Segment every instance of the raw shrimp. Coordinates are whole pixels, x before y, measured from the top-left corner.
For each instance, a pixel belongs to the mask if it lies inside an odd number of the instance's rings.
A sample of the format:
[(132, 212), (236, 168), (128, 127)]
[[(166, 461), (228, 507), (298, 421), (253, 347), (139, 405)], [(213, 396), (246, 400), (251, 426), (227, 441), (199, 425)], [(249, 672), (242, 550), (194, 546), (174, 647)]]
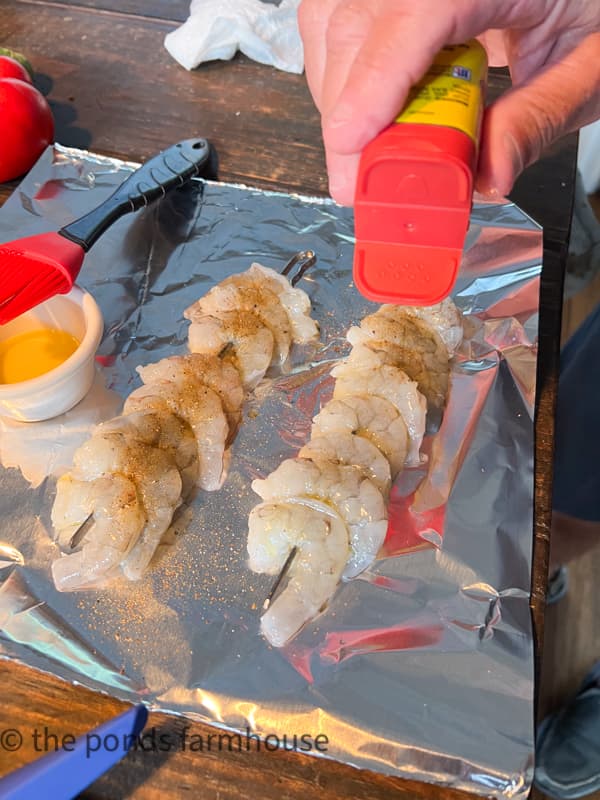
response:
[(299, 451), (298, 457), (321, 461), (327, 461), (343, 465), (356, 466), (362, 471), (363, 475), (373, 481), (384, 496), (388, 495), (391, 484), (390, 464), (377, 447), (369, 440), (351, 432), (336, 431), (315, 436)]
[(274, 270), (254, 262), (245, 274), (256, 280), (257, 286), (264, 282), (279, 298), (288, 315), (291, 325), (293, 342), (298, 344), (311, 342), (317, 339), (319, 335), (319, 325), (311, 316), (311, 302), (306, 292), (291, 285), (288, 278)]
[(68, 591), (91, 586), (114, 575), (119, 565), (135, 544), (146, 523), (146, 517), (137, 486), (134, 481), (120, 474), (104, 476), (92, 481), (81, 481), (68, 474), (58, 479), (56, 498), (51, 512), (52, 524), (58, 536), (59, 544), (67, 548), (74, 533), (92, 513), (95, 522), (86, 533), (80, 551), (55, 559), (51, 568), (55, 586), (60, 591)]
[(223, 312), (238, 311), (249, 311), (255, 314), (272, 333), (274, 341), (272, 364), (278, 371), (286, 368), (292, 340), (292, 332), (290, 319), (278, 296), (265, 282), (257, 284), (255, 280), (243, 273), (231, 276), (215, 286), (205, 295), (185, 311), (185, 315), (189, 320), (192, 315), (207, 315), (220, 318)]
[(347, 359), (332, 370), (331, 374), (336, 380), (333, 397), (338, 399), (351, 395), (379, 396), (390, 401), (398, 410), (402, 416), (406, 425), (410, 442), (406, 465), (418, 465), (420, 461), (419, 451), (425, 431), (426, 413), (426, 400), (417, 388), (417, 384), (409, 379), (405, 372), (398, 368), (387, 364), (385, 356), (362, 345), (356, 345), (352, 350)]
[(187, 385), (192, 392), (194, 384), (198, 389), (203, 385), (207, 386), (219, 395), (229, 423), (229, 441), (233, 439), (241, 418), (241, 409), (245, 396), (239, 373), (233, 365), (215, 356), (192, 353), (184, 356), (172, 356), (148, 365), (138, 367), (137, 370), (144, 384), (158, 384), (165, 380), (180, 385)]
[(124, 574), (131, 580), (137, 580), (142, 576), (163, 536), (170, 526), (175, 508), (180, 504), (182, 488), (181, 478), (172, 455), (166, 451), (138, 441), (130, 441), (122, 431), (106, 432), (100, 430), (84, 443), (74, 454), (74, 476), (90, 480), (116, 473), (124, 475), (136, 484), (146, 517), (146, 523), (136, 543), (122, 565)]
[(378, 313), (395, 318), (398, 313), (421, 319), (432, 329), (436, 331), (446, 346), (449, 359), (455, 354), (463, 339), (463, 316), (449, 296), (440, 303), (430, 306), (419, 307), (405, 306), (398, 306), (387, 304), (381, 306)]
[(350, 554), (347, 527), (339, 515), (325, 505), (314, 502), (283, 502), (258, 504), (251, 512), (249, 518), (248, 551), (250, 558), (250, 568), (256, 572), (275, 574), (280, 571), (293, 546), (298, 550), (289, 569), (287, 586), (275, 599), (261, 619), (261, 631), (269, 642), (276, 647), (281, 647), (308, 621), (321, 611), (334, 593)]
[(311, 433), (313, 437), (342, 432), (355, 434), (370, 441), (384, 454), (390, 465), (392, 480), (398, 474), (405, 464), (408, 448), (408, 435), (406, 425), (403, 418), (397, 409), (390, 401), (378, 396), (349, 395), (329, 401), (314, 419)]
[(353, 577), (370, 565), (377, 555), (387, 531), (387, 513), (385, 501), (381, 492), (372, 481), (365, 477), (360, 469), (354, 466), (343, 466), (326, 461), (302, 459), (287, 459), (282, 462), (276, 470), (263, 480), (257, 479), (253, 481), (252, 488), (264, 501), (273, 502), (297, 499), (317, 499), (331, 504), (337, 511), (348, 526), (352, 552), (344, 571), (344, 577)]
[(167, 451), (174, 459), (182, 480), (182, 497), (186, 498), (197, 483), (198, 477), (198, 452), (193, 432), (187, 421), (167, 410), (146, 410), (123, 415), (104, 422), (96, 428), (94, 435), (101, 433), (122, 432), (129, 443), (141, 442), (146, 445), (151, 445)]
[(189, 348), (194, 353), (210, 355), (221, 355), (223, 361), (230, 361), (239, 373), (246, 391), (252, 390), (264, 376), (271, 365), (274, 351), (274, 340), (272, 332), (254, 313), (247, 311), (231, 311), (221, 313), (218, 317), (185, 312), (192, 323), (188, 331)]
[(400, 368), (413, 380), (417, 382), (419, 390), (424, 394), (430, 408), (442, 409), (445, 405), (448, 387), (449, 369), (447, 349), (437, 332), (429, 327), (417, 317), (410, 317), (397, 312), (394, 318), (377, 313), (368, 316), (362, 319), (359, 326), (352, 326), (347, 333), (347, 340), (353, 345), (363, 345), (383, 355), (387, 363)]
[(229, 431), (229, 427), (219, 395), (207, 386), (197, 386), (189, 382), (176, 384), (171, 381), (164, 381), (156, 384), (145, 385), (133, 391), (126, 400), (124, 406), (124, 413), (150, 410), (174, 413), (186, 421), (192, 429), (196, 440), (199, 469), (198, 474), (198, 484), (204, 490), (213, 491), (221, 487), (225, 476), (225, 449)]

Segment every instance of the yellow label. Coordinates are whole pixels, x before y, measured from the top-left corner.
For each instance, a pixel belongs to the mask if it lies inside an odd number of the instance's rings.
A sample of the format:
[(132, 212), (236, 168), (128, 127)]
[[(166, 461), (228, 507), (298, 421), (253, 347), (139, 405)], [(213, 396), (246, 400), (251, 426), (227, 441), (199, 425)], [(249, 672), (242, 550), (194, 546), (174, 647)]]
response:
[(451, 127), (462, 131), (471, 137), (477, 145), (484, 103), (487, 74), (487, 57), (485, 48), (474, 40), (464, 44), (445, 47), (438, 55), (424, 78), (412, 88), (406, 106), (395, 121), (399, 123), (403, 122), (444, 126)]

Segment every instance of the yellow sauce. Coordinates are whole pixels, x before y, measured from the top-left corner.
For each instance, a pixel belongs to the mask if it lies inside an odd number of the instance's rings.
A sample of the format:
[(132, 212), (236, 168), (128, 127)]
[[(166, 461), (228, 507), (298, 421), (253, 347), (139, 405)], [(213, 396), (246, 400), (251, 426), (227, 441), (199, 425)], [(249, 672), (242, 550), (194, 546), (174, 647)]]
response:
[(55, 329), (45, 328), (25, 332), (14, 336), (0, 342), (0, 384), (11, 384), (35, 378), (57, 367), (73, 354), (79, 345), (79, 341), (69, 333)]

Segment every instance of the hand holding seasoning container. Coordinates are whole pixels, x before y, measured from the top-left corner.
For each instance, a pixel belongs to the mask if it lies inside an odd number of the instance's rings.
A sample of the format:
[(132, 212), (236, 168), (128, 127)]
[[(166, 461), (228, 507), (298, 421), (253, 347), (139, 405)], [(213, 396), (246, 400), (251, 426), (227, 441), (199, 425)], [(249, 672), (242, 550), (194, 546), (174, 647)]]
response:
[(484, 47), (475, 40), (464, 44), (445, 47), (436, 58), (425, 77), (412, 89), (406, 106), (393, 123), (376, 137), (362, 152), (355, 198), (355, 233), (354, 280), (360, 292), (372, 301), (414, 305), (433, 305), (448, 296), (456, 280), (469, 221), (487, 76), (487, 57)]

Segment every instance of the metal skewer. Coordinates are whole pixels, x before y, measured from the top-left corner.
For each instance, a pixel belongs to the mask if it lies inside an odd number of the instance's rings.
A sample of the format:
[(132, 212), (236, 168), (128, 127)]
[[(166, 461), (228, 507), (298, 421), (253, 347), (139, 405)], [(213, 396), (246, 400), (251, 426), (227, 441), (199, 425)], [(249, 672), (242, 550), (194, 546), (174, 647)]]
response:
[(94, 516), (92, 512), (74, 533), (69, 543), (69, 547), (72, 551), (78, 546), (92, 526), (94, 522)]
[(283, 581), (290, 569), (298, 550), (297, 546), (294, 546), (291, 550), (266, 599), (263, 604), (263, 610), (266, 611), (269, 607)]
[(281, 271), (282, 275), (287, 276), (296, 265), (299, 265), (298, 270), (294, 276), (290, 280), (291, 285), (294, 286), (300, 281), (308, 269), (316, 263), (317, 259), (316, 254), (311, 250), (297, 252), (288, 262)]

